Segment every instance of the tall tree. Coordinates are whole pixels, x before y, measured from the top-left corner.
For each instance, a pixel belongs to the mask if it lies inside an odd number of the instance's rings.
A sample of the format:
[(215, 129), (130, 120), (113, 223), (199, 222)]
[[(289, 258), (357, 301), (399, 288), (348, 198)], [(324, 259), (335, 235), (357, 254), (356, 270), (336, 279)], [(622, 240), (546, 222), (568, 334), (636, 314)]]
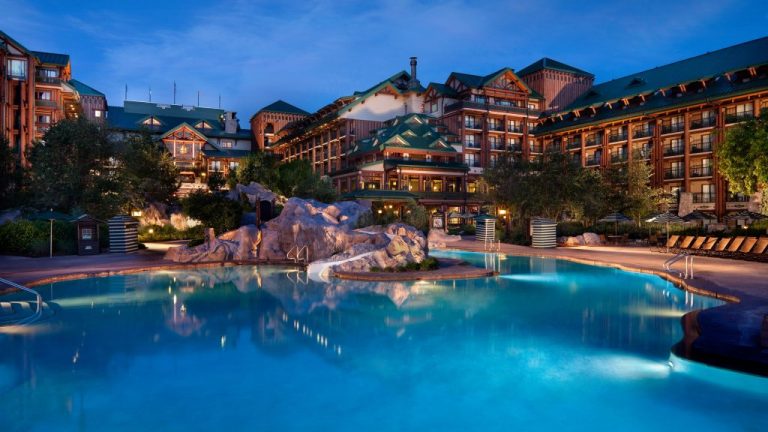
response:
[(160, 202), (167, 203), (172, 199), (180, 184), (178, 176), (178, 171), (173, 162), (171, 155), (159, 144), (152, 140), (148, 132), (143, 132), (138, 135), (130, 137), (124, 144), (124, 150), (120, 156), (122, 160), (123, 176), (126, 188), (126, 196), (129, 200), (131, 206), (142, 209), (148, 202)]
[(631, 217), (638, 222), (645, 216), (657, 210), (662, 201), (663, 189), (655, 188), (650, 185), (650, 179), (652, 175), (652, 167), (638, 154), (632, 161), (619, 165), (613, 165), (604, 172), (604, 180), (607, 188), (605, 197), (606, 211), (614, 211), (623, 213)]
[(256, 151), (251, 154), (241, 162), (234, 176), (235, 183), (248, 184), (252, 182), (256, 182), (270, 189), (276, 189), (276, 184), (279, 160), (274, 156), (268, 153), (261, 151)]
[(18, 200), (22, 185), (22, 170), (20, 166), (20, 159), (18, 156), (18, 149), (11, 147), (8, 141), (4, 136), (0, 136), (0, 173), (0, 209), (10, 208), (18, 204)]
[(31, 166), (28, 172), (31, 204), (39, 208), (53, 208), (60, 211), (69, 212), (80, 210), (102, 217), (108, 217), (121, 209), (120, 198), (122, 191), (122, 183), (116, 178), (118, 174), (114, 156), (114, 147), (101, 127), (82, 118), (62, 120), (48, 130), (41, 141), (37, 143), (29, 150), (28, 159)]
[(749, 194), (768, 185), (768, 119), (762, 117), (744, 122), (727, 130), (725, 139), (716, 149), (718, 169), (728, 183), (731, 192)]

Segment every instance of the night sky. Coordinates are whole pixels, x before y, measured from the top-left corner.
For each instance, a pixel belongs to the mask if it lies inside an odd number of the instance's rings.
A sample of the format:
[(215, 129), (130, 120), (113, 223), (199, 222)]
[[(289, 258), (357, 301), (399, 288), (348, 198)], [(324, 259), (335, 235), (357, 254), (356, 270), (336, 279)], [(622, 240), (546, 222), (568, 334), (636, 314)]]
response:
[(444, 82), (451, 70), (484, 75), (506, 66), (519, 70), (544, 55), (594, 73), (599, 82), (768, 35), (768, 1), (689, 0), (643, 1), (418, 1), (400, 0), (355, 2), (342, 0), (285, 2), (249, 1), (77, 1), (73, 2), (0, 0), (0, 28), (31, 50), (69, 53), (72, 59), (74, 77), (106, 93), (110, 105), (122, 105), (126, 83), (130, 100), (147, 100), (150, 86), (154, 102), (172, 102), (173, 80), (177, 83), (177, 103), (196, 104), (199, 90), (201, 106), (217, 106), (220, 93), (223, 108), (238, 111), (241, 120), (247, 120), (255, 111), (279, 98), (311, 111), (339, 97), (371, 86), (400, 70), (408, 70), (409, 56), (419, 57), (419, 78), (425, 87), (430, 81)]

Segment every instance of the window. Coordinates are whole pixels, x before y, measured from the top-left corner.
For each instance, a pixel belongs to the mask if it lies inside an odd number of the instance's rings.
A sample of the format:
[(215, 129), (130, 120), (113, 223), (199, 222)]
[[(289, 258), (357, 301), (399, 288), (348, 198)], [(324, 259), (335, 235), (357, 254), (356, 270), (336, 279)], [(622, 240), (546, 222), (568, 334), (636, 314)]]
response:
[(102, 116), (102, 110), (94, 110), (94, 117), (97, 118), (101, 118)]
[(24, 59), (9, 59), (7, 62), (8, 77), (16, 79), (26, 79), (27, 75), (27, 61)]
[(538, 108), (537, 104), (533, 103), (529, 103), (528, 105), (528, 109), (531, 110), (538, 110)]
[(442, 192), (443, 190), (443, 184), (442, 180), (437, 179), (433, 179), (431, 182), (431, 191), (434, 192)]
[(235, 161), (230, 161), (228, 166), (230, 171), (235, 171), (237, 170), (239, 166), (239, 162)]
[(39, 100), (43, 100), (50, 101), (52, 98), (52, 92), (50, 91), (40, 91), (35, 93), (36, 99)]
[(512, 120), (508, 121), (508, 131), (511, 132), (522, 132), (522, 129), (521, 122), (516, 120)]
[(465, 145), (468, 147), (477, 147), (476, 135), (469, 134), (471, 135), (465, 135)]
[(197, 123), (195, 127), (199, 129), (211, 129), (212, 127), (210, 124), (204, 121), (201, 121)]
[(216, 172), (220, 172), (221, 170), (221, 161), (217, 160), (214, 160), (209, 162), (209, 171)]
[(471, 167), (474, 167), (479, 166), (478, 154), (474, 153), (465, 153), (464, 156), (464, 160), (467, 165)]
[(37, 118), (37, 123), (46, 124), (50, 124), (51, 122), (51, 116), (49, 115), (38, 115)]
[(38, 71), (38, 75), (42, 77), (53, 78), (57, 78), (59, 75), (58, 70), (54, 69), (41, 69), (39, 70)]
[(224, 148), (232, 148), (233, 146), (233, 142), (228, 140), (226, 140), (221, 142), (221, 147)]
[(430, 106), (430, 112), (432, 112), (433, 113), (438, 111), (438, 104), (436, 102), (432, 102)]
[(93, 229), (91, 228), (85, 228), (85, 227), (81, 229), (81, 239), (84, 240), (92, 240), (93, 238)]
[(467, 192), (470, 193), (476, 193), (477, 191), (477, 183), (473, 181), (471, 181), (467, 183)]
[(490, 157), (490, 166), (493, 167), (497, 165), (499, 158), (500, 157), (496, 154), (491, 154)]
[(157, 127), (161, 125), (161, 123), (158, 119), (154, 117), (149, 117), (151, 118), (148, 118), (142, 122), (145, 125), (153, 127)]
[(179, 146), (179, 154), (186, 155), (189, 151), (188, 145), (183, 144)]
[(479, 123), (475, 117), (473, 116), (465, 116), (465, 123), (464, 123), (466, 128), (471, 128), (476, 129), (480, 128)]
[(481, 95), (473, 95), (473, 101), (477, 103), (486, 103), (486, 97)]

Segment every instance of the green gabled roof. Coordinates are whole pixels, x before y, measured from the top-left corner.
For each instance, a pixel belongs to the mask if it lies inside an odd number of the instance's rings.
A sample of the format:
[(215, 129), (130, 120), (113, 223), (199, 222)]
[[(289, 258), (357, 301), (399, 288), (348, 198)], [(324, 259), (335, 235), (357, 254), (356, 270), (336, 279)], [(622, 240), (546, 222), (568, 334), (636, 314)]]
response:
[(544, 98), (539, 93), (529, 87), (524, 81), (520, 80), (518, 75), (514, 73), (514, 69), (508, 67), (504, 67), (499, 70), (487, 75), (483, 76), (476, 75), (456, 72), (452, 72), (449, 76), (448, 81), (453, 77), (466, 86), (475, 89), (480, 89), (496, 79), (500, 75), (507, 72), (510, 72), (516, 76), (518, 76), (518, 81), (525, 87), (532, 97), (537, 98)]
[(101, 92), (77, 80), (73, 79), (68, 81), (68, 84), (75, 88), (75, 89), (80, 95), (95, 96), (105, 97), (105, 95)]
[(306, 115), (310, 115), (310, 113), (301, 109), (282, 100), (277, 100), (271, 104), (264, 107), (257, 112), (257, 114), (261, 112), (272, 112), (293, 114)]
[(768, 64), (768, 36), (690, 58), (629, 75), (593, 86), (588, 92), (578, 98), (562, 111), (566, 112), (615, 101), (625, 98), (630, 98), (642, 94), (650, 94), (662, 89), (667, 89), (680, 84), (686, 84), (696, 81), (709, 79), (726, 73), (761, 65)]
[(386, 126), (375, 131), (373, 136), (356, 141), (349, 155), (361, 154), (376, 151), (382, 151), (393, 148), (406, 150), (415, 149), (438, 152), (456, 153), (456, 151), (448, 141), (445, 134), (439, 132), (438, 127), (429, 122), (435, 120), (427, 114), (414, 113), (398, 117), (388, 122)]
[(544, 57), (519, 71), (517, 75), (521, 77), (535, 72), (541, 70), (546, 69), (572, 73), (589, 77), (594, 77), (594, 75), (581, 69), (569, 65), (546, 57)]
[(440, 83), (430, 82), (427, 89), (434, 88), (437, 93), (444, 96), (452, 98), (458, 97), (457, 92), (452, 88), (444, 84)]
[(70, 61), (70, 57), (66, 54), (52, 53), (36, 51), (31, 51), (43, 64), (47, 64), (59, 66), (64, 66), (68, 65)]
[[(33, 53), (29, 50), (22, 44), (1, 30), (0, 31), (0, 39), (6, 39), (10, 41), (22, 51), (28, 54), (32, 54)], [(3, 47), (6, 43), (0, 40), (0, 47)]]

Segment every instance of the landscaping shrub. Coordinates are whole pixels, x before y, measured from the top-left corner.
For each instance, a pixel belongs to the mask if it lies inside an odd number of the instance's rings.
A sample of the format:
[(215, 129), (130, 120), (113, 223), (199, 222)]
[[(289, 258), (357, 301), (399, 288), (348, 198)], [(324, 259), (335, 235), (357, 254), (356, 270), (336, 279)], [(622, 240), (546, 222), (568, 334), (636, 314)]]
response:
[(139, 241), (146, 242), (162, 241), (183, 240), (198, 238), (202, 238), (204, 234), (204, 229), (202, 225), (195, 226), (186, 230), (178, 230), (171, 225), (151, 225), (147, 226), (139, 227)]
[(197, 191), (192, 193), (186, 198), (182, 200), (183, 213), (188, 216), (201, 221), (203, 227), (213, 227), (217, 235), (235, 229), (239, 226), (243, 210), (241, 203), (231, 200), (222, 195), (203, 191)]
[(575, 236), (582, 235), (585, 231), (584, 225), (580, 222), (572, 221), (567, 222), (559, 222), (557, 225), (557, 236)]
[[(28, 256), (33, 257), (48, 256), (50, 245), (50, 221), (41, 221), (18, 220), (10, 221), (0, 225), (0, 254)], [(53, 221), (53, 237), (54, 255), (69, 255), (77, 253), (76, 225), (62, 221)]]
[(462, 225), (461, 226), (461, 231), (462, 231), (464, 235), (475, 235), (476, 233), (476, 226), (472, 224), (464, 224)]

